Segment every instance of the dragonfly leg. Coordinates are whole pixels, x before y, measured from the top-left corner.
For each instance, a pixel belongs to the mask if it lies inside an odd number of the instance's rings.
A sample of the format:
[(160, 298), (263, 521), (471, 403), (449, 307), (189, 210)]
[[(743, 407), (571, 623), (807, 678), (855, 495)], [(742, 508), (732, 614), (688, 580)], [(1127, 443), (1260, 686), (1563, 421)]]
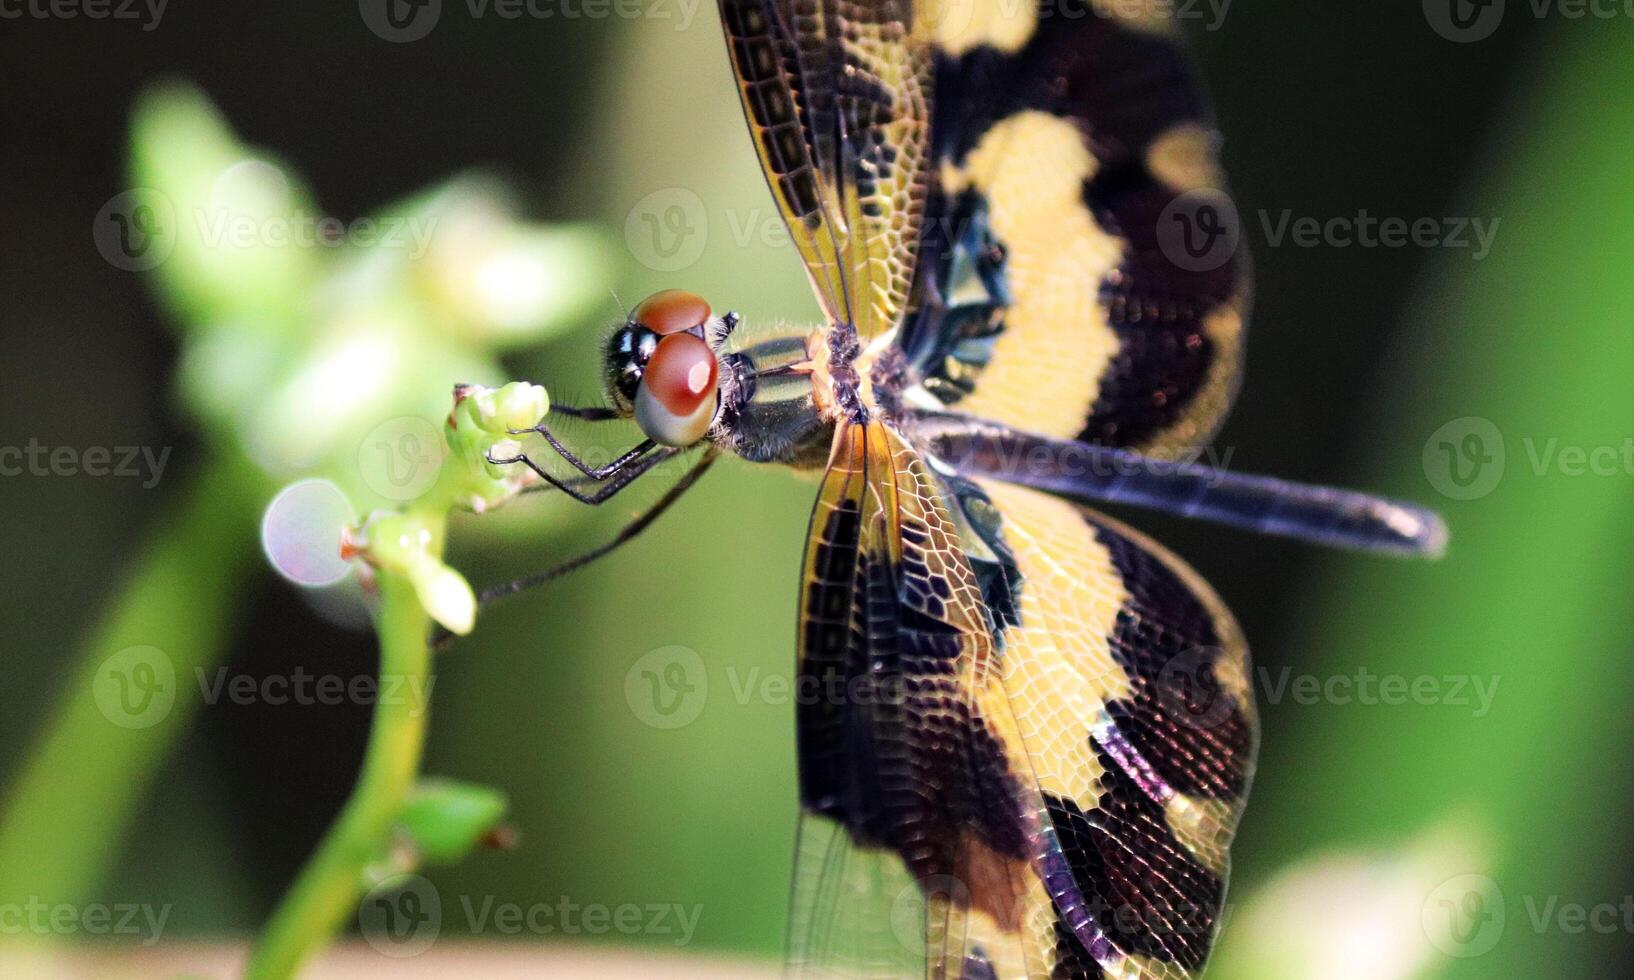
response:
[(612, 409), (601, 407), (578, 407), (553, 403), (550, 409), (551, 413), (557, 414), (588, 421), (609, 421), (618, 419), (622, 417)]
[[(654, 467), (678, 455), (682, 450), (667, 447), (657, 452), (651, 452), (653, 444), (649, 440), (616, 461), (617, 465), (586, 473), (588, 480), (563, 480), (553, 475), (525, 453), (509, 457), (496, 458), (489, 454), (488, 461), (496, 465), (511, 465), (519, 463), (525, 465), (546, 483), (582, 503), (596, 505), (605, 502)], [(581, 489), (588, 483), (595, 486), (594, 490)]]
[[(531, 427), (509, 430), (512, 435), (535, 433), (541, 435), (557, 454), (586, 476), (600, 480), (613, 475), (654, 448), (654, 440), (646, 439), (622, 455), (603, 466), (593, 467), (586, 463), (564, 445), (559, 440), (543, 421)], [(594, 416), (583, 414), (589, 410), (576, 410), (564, 413), (580, 418), (590, 418), (597, 421), (605, 420), (598, 413), (607, 410), (597, 410), (598, 414)], [(615, 412), (612, 417), (618, 417)]]
[(479, 596), (479, 605), (485, 606), (494, 600), (543, 584), (576, 570), (608, 554), (637, 536), (655, 521), (695, 484), (719, 456), (718, 449), (710, 446), (696, 463), (656, 502), (619, 531), (612, 539), (580, 555), (544, 570), (516, 580), (484, 589)]

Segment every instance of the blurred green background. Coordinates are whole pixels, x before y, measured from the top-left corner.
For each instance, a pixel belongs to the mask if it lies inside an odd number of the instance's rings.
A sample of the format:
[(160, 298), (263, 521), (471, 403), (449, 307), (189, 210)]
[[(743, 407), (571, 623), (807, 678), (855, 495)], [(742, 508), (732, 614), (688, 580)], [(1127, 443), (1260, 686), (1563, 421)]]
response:
[[(1235, 4), (1215, 29), (1188, 24), (1227, 139), (1225, 157), (1257, 269), (1248, 381), (1220, 444), (1238, 469), (1384, 491), (1441, 507), (1454, 533), (1448, 559), (1423, 565), (1336, 554), (1146, 515), (1123, 514), (1192, 561), (1235, 609), (1257, 656), (1264, 727), (1260, 773), (1236, 851), (1231, 914), (1218, 977), (1600, 976), (1634, 965), (1634, 924), (1624, 912), (1575, 929), (1566, 909), (1619, 907), (1634, 890), (1634, 785), (1627, 753), (1633, 473), (1622, 463), (1578, 473), (1570, 450), (1621, 449), (1634, 435), (1634, 279), (1634, 127), (1621, 96), (1634, 87), (1629, 16), (1571, 18), (1516, 3), (1490, 38), (1455, 44), (1431, 29), (1419, 5), (1281, 3)], [(61, 808), (0, 829), (0, 900), (168, 904), (167, 942), (243, 937), (261, 923), (348, 792), (368, 729), (367, 705), (183, 704), (173, 725), (138, 732), (99, 724), (78, 666), (98, 642), (161, 646), (181, 665), (178, 699), (199, 701), (193, 661), (256, 677), (370, 674), (373, 637), (332, 624), (260, 560), (254, 517), (283, 481), (246, 460), (244, 416), (261, 402), (256, 376), (206, 375), (236, 398), (213, 414), (184, 369), (204, 329), (278, 321), (302, 344), (346, 302), (282, 289), (309, 280), (374, 296), (368, 256), (327, 280), (304, 271), (213, 299), (103, 260), (91, 233), (103, 205), (133, 185), (128, 139), (139, 98), (164, 79), (196, 84), (241, 138), (301, 177), (324, 215), (384, 214), (472, 169), (508, 178), (530, 234), (573, 234), (572, 276), (555, 285), (564, 322), (508, 339), (459, 335), (451, 312), (397, 387), (419, 393), (383, 415), (437, 415), (452, 381), (538, 380), (563, 402), (596, 398), (596, 342), (626, 302), (678, 285), (754, 321), (811, 319), (815, 309), (745, 139), (711, 5), (643, 5), (648, 16), (502, 17), (450, 2), (425, 38), (392, 44), (371, 31), (355, 4), (221, 4), (167, 8), (157, 24), (51, 18), (0, 23), (0, 237), (0, 445), (170, 447), (162, 480), (20, 475), (0, 478), (6, 577), (0, 604), (0, 787), (45, 786)], [(813, 489), (808, 480), (728, 462), (635, 546), (548, 589), (501, 604), (438, 660), (427, 771), (503, 788), (522, 844), (430, 873), (446, 903), (674, 903), (702, 910), (687, 952), (772, 959), (780, 949), (795, 810), (791, 705), (757, 687), (792, 670), (796, 569)], [(451, 560), (480, 586), (537, 568), (594, 543), (658, 491), (645, 487), (598, 512), (540, 499), (453, 523)], [(1492, 249), (1304, 247), (1268, 240), (1266, 221), (1355, 217), (1497, 221)], [(678, 645), (701, 656), (709, 692), (695, 720), (674, 730), (646, 724), (625, 681), (641, 656)], [(1437, 696), (1404, 705), (1294, 696), (1293, 680), (1351, 678), (1363, 671), (1407, 680), (1435, 677)], [(24, 772), (65, 697), (83, 720), (48, 771)], [(1440, 454), (1474, 432), (1486, 483), (1467, 493)], [(110, 622), (108, 610), (133, 580), (152, 584), (130, 619)], [(157, 139), (168, 160), (206, 159), (205, 148)], [(587, 939), (668, 947), (675, 935), (614, 935)], [(450, 916), (444, 937), (501, 938)], [(1483, 712), (1476, 682), (1496, 690)]]

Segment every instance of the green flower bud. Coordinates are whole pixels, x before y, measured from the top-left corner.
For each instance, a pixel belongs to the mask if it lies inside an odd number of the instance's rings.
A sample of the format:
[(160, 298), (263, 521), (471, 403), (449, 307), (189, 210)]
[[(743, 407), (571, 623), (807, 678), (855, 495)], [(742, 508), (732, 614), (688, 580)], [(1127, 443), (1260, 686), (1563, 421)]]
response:
[(505, 432), (533, 428), (549, 411), (550, 404), (547, 390), (539, 385), (523, 382), (511, 382), (499, 389), (495, 396), (495, 411)]
[(476, 610), (476, 596), (464, 577), (434, 556), (435, 536), (424, 520), (414, 514), (377, 512), (366, 524), (359, 536), (362, 556), (374, 566), (407, 578), (414, 588), (422, 606), (430, 616), (452, 632), (465, 636), (473, 628)]
[(457, 635), (468, 635), (474, 626), (477, 605), (474, 591), (462, 575), (450, 567), (428, 556), (411, 570), (410, 577), (422, 605), (432, 618)]

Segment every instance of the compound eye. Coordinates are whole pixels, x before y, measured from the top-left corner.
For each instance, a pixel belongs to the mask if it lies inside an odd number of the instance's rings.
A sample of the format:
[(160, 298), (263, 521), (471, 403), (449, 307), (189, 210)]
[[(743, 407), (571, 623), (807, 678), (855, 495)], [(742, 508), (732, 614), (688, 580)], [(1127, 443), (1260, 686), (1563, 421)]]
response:
[(706, 342), (689, 333), (679, 333), (662, 338), (646, 367), (635, 400), (635, 419), (645, 435), (663, 445), (683, 447), (692, 445), (704, 437), (714, 416), (717, 402), (718, 365), (713, 351)]
[(669, 335), (693, 329), (706, 323), (711, 317), (710, 307), (700, 296), (678, 289), (670, 289), (656, 293), (640, 304), (630, 319), (660, 335)]
[(655, 334), (638, 326), (624, 326), (610, 337), (604, 351), (604, 380), (607, 396), (622, 416), (629, 417), (633, 411), (633, 404), (644, 368), (660, 340)]

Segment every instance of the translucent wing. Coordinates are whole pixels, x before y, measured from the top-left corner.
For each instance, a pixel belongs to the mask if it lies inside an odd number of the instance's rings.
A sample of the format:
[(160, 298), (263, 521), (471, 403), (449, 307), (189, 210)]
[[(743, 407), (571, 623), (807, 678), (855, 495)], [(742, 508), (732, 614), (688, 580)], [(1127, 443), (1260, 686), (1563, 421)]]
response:
[(1158, 11), (1162, 4), (1104, 4), (1088, 0), (937, 0), (931, 188), (911, 313), (900, 337), (929, 402), (1044, 434), (1148, 451), (1198, 446), (1222, 422), (1237, 387), (1247, 294), (1247, 270), (1235, 210), (1222, 192), (1215, 131), (1199, 85), (1172, 25), (1156, 12), (1120, 17), (1118, 10)]
[(797, 840), (796, 872), (791, 903), (789, 977), (826, 978), (918, 977), (923, 973), (924, 952), (921, 929), (922, 902), (919, 889), (897, 854), (883, 849), (857, 847), (841, 824), (809, 812), (803, 814)]
[(914, 272), (920, 218), (927, 182), (931, 53), (921, 28), (916, 35), (915, 0), (720, 0), (722, 22), (747, 121), (769, 184), (826, 313), (832, 321), (853, 324), (864, 342), (896, 326), (904, 313)]
[[(799, 735), (803, 819), (791, 929), (790, 972), (799, 976), (1048, 977), (1193, 977), (1207, 955), (1224, 890), (1226, 851), (1251, 767), (1254, 727), (1244, 651), (1229, 617), (1195, 577), (1129, 533), (1059, 501), (1015, 487), (984, 487), (937, 471), (886, 424), (876, 421), (842, 430), (814, 513), (801, 604)], [(1195, 725), (1199, 693), (1208, 693), (1208, 713)]]

